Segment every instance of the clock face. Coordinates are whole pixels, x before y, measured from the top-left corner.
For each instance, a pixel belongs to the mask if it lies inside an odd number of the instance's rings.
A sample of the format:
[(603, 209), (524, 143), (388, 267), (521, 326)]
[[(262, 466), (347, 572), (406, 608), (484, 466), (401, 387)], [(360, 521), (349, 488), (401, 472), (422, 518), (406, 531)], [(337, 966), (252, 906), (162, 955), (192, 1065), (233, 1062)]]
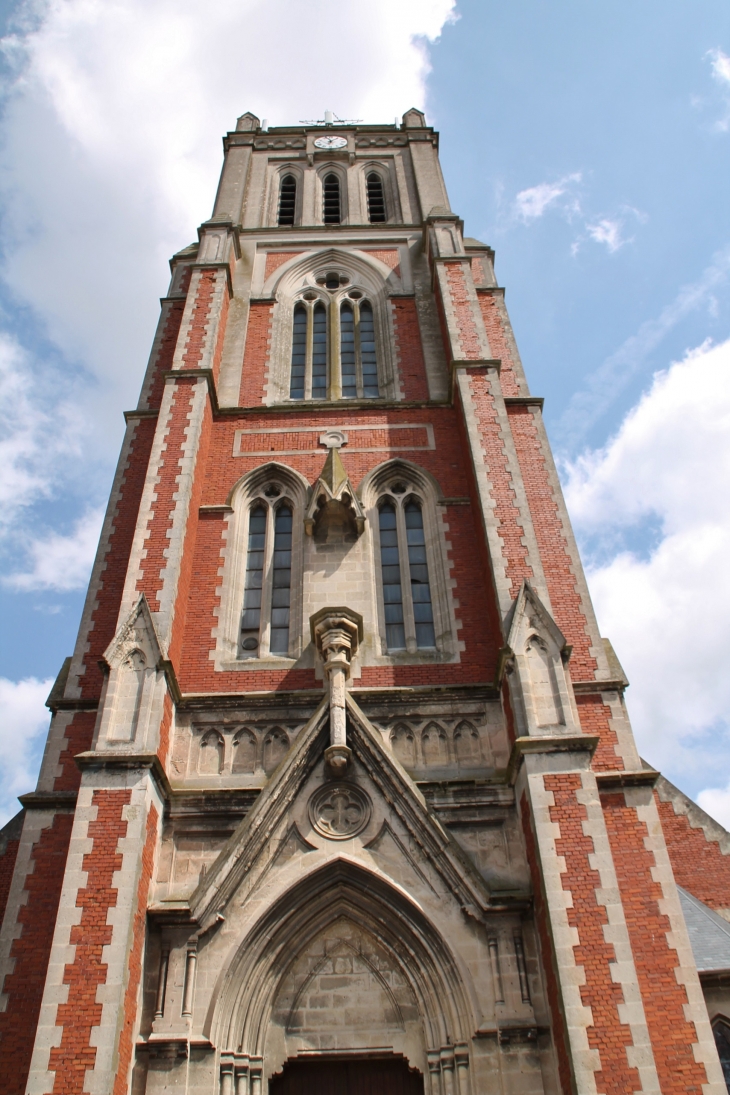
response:
[(346, 138), (339, 136), (323, 136), (315, 139), (314, 144), (316, 148), (330, 150), (343, 148), (347, 146), (347, 142)]

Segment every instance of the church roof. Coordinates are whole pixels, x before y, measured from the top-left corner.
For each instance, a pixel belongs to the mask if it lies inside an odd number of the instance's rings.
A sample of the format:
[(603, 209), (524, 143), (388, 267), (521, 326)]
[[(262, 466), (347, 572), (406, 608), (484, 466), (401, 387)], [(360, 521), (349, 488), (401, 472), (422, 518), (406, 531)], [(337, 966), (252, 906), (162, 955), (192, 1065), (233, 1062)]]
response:
[(678, 887), (679, 896), (698, 972), (712, 971), (730, 969), (730, 923), (709, 907), (684, 889)]

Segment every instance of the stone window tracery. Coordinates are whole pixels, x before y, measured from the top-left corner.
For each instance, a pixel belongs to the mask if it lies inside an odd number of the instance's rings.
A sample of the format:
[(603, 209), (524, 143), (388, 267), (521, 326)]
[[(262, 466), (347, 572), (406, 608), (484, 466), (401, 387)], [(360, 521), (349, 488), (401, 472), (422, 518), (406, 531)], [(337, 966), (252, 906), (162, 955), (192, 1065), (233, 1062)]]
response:
[(381, 390), (375, 316), (373, 305), (360, 290), (354, 289), (342, 296), (342, 288), (350, 279), (335, 272), (328, 272), (317, 279), (331, 294), (339, 290), (337, 297), (324, 300), (314, 291), (306, 291), (295, 303), (292, 315), (289, 398), (293, 400), (318, 399), (363, 399), (380, 398)]
[(378, 622), (378, 655), (389, 664), (457, 660), (462, 646), (457, 637), (459, 626), (451, 593), (453, 582), (449, 577), (448, 538), (439, 506), (441, 494), (438, 484), (428, 472), (409, 461), (398, 458), (384, 462), (367, 474), (357, 491), (367, 517), (367, 528), (372, 553), (374, 609)]

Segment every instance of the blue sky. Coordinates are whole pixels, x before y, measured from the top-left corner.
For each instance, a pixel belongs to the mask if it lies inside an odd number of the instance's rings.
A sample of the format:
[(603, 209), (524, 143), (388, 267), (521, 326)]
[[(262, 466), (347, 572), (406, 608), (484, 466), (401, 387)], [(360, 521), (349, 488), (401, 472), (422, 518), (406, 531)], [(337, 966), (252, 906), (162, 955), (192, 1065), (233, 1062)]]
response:
[[(723, 655), (730, 639), (729, 519), (725, 512), (730, 474), (730, 9), (725, 0), (614, 3), (471, 0), (370, 0), (367, 20), (354, 0), (310, 0), (305, 21), (295, 0), (219, 0), (203, 6), (189, 0), (53, 0), (2, 5), (0, 140), (0, 545), (2, 557), (0, 697), (0, 816), (10, 816), (14, 796), (32, 786), (47, 722), (42, 704), (49, 683), (73, 645), (93, 548), (122, 433), (122, 409), (134, 405), (167, 278), (167, 257), (194, 238), (196, 225), (209, 215), (220, 163), (220, 137), (247, 108), (279, 125), (334, 110), (341, 116), (387, 121), (416, 104), (441, 131), (441, 156), (453, 207), (464, 219), (466, 233), (492, 244), (532, 391), (546, 397), (545, 411), (601, 620), (632, 680), (628, 701), (643, 754), (722, 820), (730, 821), (727, 763), (730, 758), (730, 685)], [(277, 41), (276, 67), (260, 43)]]

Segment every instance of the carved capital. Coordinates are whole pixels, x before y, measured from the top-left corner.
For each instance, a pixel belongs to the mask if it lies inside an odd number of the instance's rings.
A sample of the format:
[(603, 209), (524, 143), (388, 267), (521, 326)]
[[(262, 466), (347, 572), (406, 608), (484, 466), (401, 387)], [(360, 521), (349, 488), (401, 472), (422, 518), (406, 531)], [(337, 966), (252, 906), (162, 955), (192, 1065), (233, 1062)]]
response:
[(310, 627), (312, 639), (322, 659), (326, 674), (330, 675), (332, 671), (338, 669), (344, 671), (345, 676), (349, 676), (351, 661), (356, 652), (363, 637), (363, 621), (361, 615), (347, 608), (322, 608), (310, 618)]

